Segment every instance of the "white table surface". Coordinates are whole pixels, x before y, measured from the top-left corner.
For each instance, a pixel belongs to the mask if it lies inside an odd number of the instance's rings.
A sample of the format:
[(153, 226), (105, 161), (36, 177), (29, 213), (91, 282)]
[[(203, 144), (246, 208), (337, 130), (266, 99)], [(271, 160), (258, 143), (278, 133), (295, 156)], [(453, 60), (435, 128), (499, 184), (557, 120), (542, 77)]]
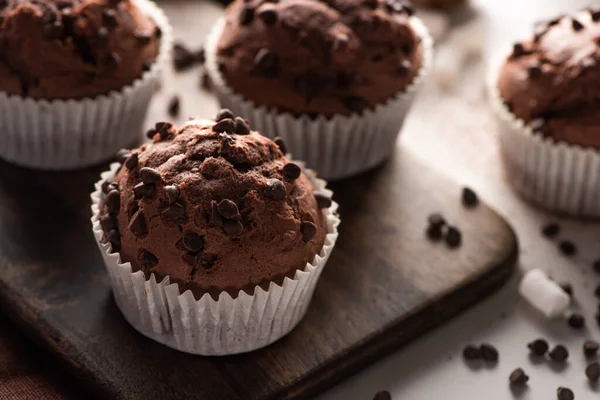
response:
[[(478, 194), (510, 221), (519, 236), (521, 249), (519, 269), (514, 278), (500, 291), (444, 326), (431, 332), (336, 386), (321, 396), (321, 400), (371, 400), (376, 392), (383, 389), (389, 390), (394, 400), (508, 400), (514, 398), (532, 400), (556, 400), (556, 388), (561, 385), (573, 388), (577, 400), (600, 399), (600, 388), (590, 388), (584, 373), (586, 363), (581, 348), (585, 337), (600, 340), (600, 331), (593, 318), (598, 301), (594, 298), (593, 291), (600, 282), (600, 276), (591, 270), (592, 259), (600, 258), (600, 224), (557, 217), (526, 204), (511, 191), (504, 179), (499, 160), (495, 131), (487, 108), (483, 84), (483, 67), (476, 65), (467, 71), (457, 93), (441, 93), (432, 81), (418, 99), (401, 136), (401, 151), (410, 151), (426, 159), (428, 163), (454, 179), (475, 188)], [(488, 49), (493, 50), (528, 34), (534, 21), (566, 11), (577, 9), (593, 1), (569, 0), (473, 0), (474, 5), (486, 22)], [(589, 329), (579, 332), (567, 326), (565, 321), (545, 321), (520, 300), (516, 292), (516, 286), (521, 272), (531, 268), (542, 268), (550, 272), (556, 280), (572, 282), (577, 306), (586, 316)], [(171, 15), (197, 25), (195, 32), (179, 32), (176, 27), (176, 37), (191, 46), (198, 47), (213, 22), (222, 12), (217, 4), (202, 3), (202, 13), (197, 13), (198, 5), (186, 0), (169, 0), (161, 3)], [(566, 368), (558, 370), (547, 363), (535, 365), (529, 360), (526, 344), (537, 337), (547, 338), (552, 344), (561, 343), (567, 346), (571, 354)], [(496, 366), (471, 369), (464, 364), (461, 353), (466, 344), (488, 342), (500, 349), (500, 361)], [(554, 244), (541, 237), (540, 226), (549, 221), (558, 221), (562, 227), (564, 238), (573, 240), (579, 247), (579, 254), (570, 260), (562, 257)], [(181, 121), (190, 116), (211, 117), (218, 107), (209, 92), (182, 96)], [(507, 376), (517, 367), (522, 367), (530, 377), (529, 389), (521, 394), (510, 393)], [(182, 74), (172, 74), (178, 86), (198, 87), (199, 75), (196, 69)], [(164, 115), (166, 106), (163, 100), (153, 102), (147, 124)], [(164, 87), (163, 91), (177, 92), (176, 88)]]

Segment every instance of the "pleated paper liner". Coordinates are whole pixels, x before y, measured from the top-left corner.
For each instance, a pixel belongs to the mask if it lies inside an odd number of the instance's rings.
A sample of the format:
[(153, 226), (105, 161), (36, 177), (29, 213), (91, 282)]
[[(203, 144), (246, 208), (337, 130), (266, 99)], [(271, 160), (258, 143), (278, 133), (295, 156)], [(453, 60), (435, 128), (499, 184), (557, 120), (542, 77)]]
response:
[[(336, 242), (340, 220), (336, 213), (337, 203), (325, 210), (327, 221), (327, 233), (324, 245), (319, 254), (291, 279), (286, 277), (281, 285), (270, 283), (267, 291), (257, 286), (251, 296), (241, 290), (235, 299), (226, 292), (222, 292), (216, 301), (207, 293), (197, 301), (189, 290), (181, 294), (177, 284), (170, 284), (168, 276), (158, 283), (154, 274), (147, 281), (142, 271), (132, 272), (131, 263), (121, 263), (119, 253), (110, 254), (110, 245), (100, 243), (103, 234), (99, 221), (102, 182), (114, 176), (121, 164), (113, 163), (109, 171), (103, 173), (92, 196), (93, 231), (108, 271), (115, 300), (122, 313), (131, 325), (142, 334), (165, 345), (184, 352), (203, 355), (223, 355), (247, 352), (266, 346), (289, 333), (304, 316), (321, 273)], [(333, 193), (326, 188), (326, 181), (317, 178), (313, 172), (305, 169), (304, 173), (309, 177), (316, 190), (329, 196)]]
[(362, 115), (356, 114), (349, 116), (341, 115), (328, 119), (323, 116), (312, 119), (307, 115), (296, 117), (288, 113), (279, 113), (264, 106), (258, 106), (233, 91), (226, 83), (217, 66), (216, 57), (216, 50), (218, 42), (225, 25), (225, 18), (218, 20), (209, 34), (205, 45), (206, 55), (206, 68), (214, 84), (221, 106), (232, 110), (234, 114), (243, 116), (252, 121), (252, 128), (269, 138), (281, 137), (285, 142), (289, 151), (297, 158), (306, 162), (308, 167), (318, 171), (320, 176), (329, 180), (341, 179), (355, 175), (370, 169), (381, 163), (391, 155), (396, 147), (395, 143), (414, 98), (425, 79), (431, 67), (433, 42), (426, 28), (418, 18), (411, 16), (411, 25), (422, 40), (423, 63), (419, 72), (409, 87), (384, 104), (379, 105), (373, 110), (365, 110)]
[(530, 126), (510, 112), (501, 98), (497, 84), (501, 66), (510, 52), (505, 51), (493, 60), (489, 69), (487, 86), (490, 100), (499, 130), (500, 149), (508, 179), (517, 192), (530, 201), (546, 209), (574, 216), (600, 217), (600, 151), (562, 142), (557, 142), (553, 139), (533, 132)]
[(114, 156), (119, 149), (129, 146), (142, 138), (143, 124), (150, 101), (161, 73), (169, 61), (172, 44), (172, 30), (166, 16), (156, 4), (148, 0), (133, 0), (143, 13), (151, 17), (162, 32), (159, 53), (151, 68), (130, 85), (105, 95), (79, 100), (36, 100), (0, 92), (0, 158), (18, 165), (36, 169), (53, 170), (64, 170), (81, 168), (99, 163)]

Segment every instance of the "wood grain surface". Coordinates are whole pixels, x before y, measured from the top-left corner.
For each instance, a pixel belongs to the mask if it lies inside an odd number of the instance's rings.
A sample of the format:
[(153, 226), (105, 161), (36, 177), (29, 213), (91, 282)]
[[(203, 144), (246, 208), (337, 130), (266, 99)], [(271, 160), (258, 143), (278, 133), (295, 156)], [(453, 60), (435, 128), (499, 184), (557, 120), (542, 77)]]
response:
[[(89, 195), (98, 176), (109, 164), (76, 172), (52, 173), (29, 171), (0, 162), (0, 305), (31, 337), (50, 350), (99, 397), (137, 399), (168, 399), (172, 398), (235, 399), (308, 398), (436, 326), (493, 292), (510, 276), (518, 252), (515, 234), (503, 219), (485, 205), (465, 210), (460, 201), (461, 188), (401, 147), (390, 161), (367, 174), (331, 185), (340, 208), (342, 222), (339, 241), (322, 276), (306, 318), (289, 336), (262, 350), (248, 354), (218, 358), (194, 356), (176, 352), (139, 335), (122, 318), (110, 295), (109, 282), (91, 232)], [(148, 124), (166, 118), (166, 105), (173, 93), (179, 93), (183, 101), (180, 122), (190, 115), (212, 116), (218, 107), (209, 93), (198, 90), (199, 70), (177, 75), (169, 71), (149, 113)], [(161, 2), (173, 22), (176, 36), (191, 44), (199, 44), (220, 9), (216, 6), (189, 1)], [(438, 210), (463, 231), (463, 247), (452, 251), (441, 243), (431, 244), (424, 236), (427, 214)]]

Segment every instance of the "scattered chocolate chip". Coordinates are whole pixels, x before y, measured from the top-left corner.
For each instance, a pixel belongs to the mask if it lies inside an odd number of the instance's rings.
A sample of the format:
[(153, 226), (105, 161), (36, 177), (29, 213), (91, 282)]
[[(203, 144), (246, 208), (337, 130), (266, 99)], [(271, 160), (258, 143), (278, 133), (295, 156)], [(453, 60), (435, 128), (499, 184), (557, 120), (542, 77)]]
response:
[(572, 26), (573, 30), (577, 32), (582, 30), (584, 29), (584, 25), (581, 22), (574, 18), (572, 18)]
[(115, 214), (119, 212), (120, 206), (120, 192), (117, 190), (113, 190), (108, 193), (106, 198), (105, 200), (105, 204), (109, 213), (111, 214)]
[(199, 64), (204, 64), (205, 62), (205, 50), (204, 48), (200, 48), (200, 49), (193, 53), (196, 60)]
[(525, 374), (525, 373), (522, 368), (517, 368), (510, 374), (509, 379), (510, 385), (515, 386), (521, 386), (525, 385), (528, 381), (529, 380), (529, 376)]
[(97, 35), (98, 43), (101, 45), (105, 45), (108, 43), (108, 39), (109, 35), (108, 30), (104, 27), (100, 27), (97, 31), (96, 37)]
[(253, 21), (254, 17), (254, 9), (248, 6), (244, 6), (241, 11), (239, 21), (242, 26), (250, 24)]
[(589, 365), (588, 365), (585, 371), (585, 373), (588, 379), (592, 382), (597, 382), (600, 378), (600, 363), (596, 362), (593, 363)]
[(153, 254), (145, 250), (142, 250), (139, 255), (138, 259), (141, 267), (145, 270), (148, 270), (152, 268), (158, 264), (158, 260), (156, 256)]
[(109, 231), (107, 235), (107, 239), (111, 246), (111, 252), (116, 252), (120, 251), (121, 247), (121, 239), (118, 230), (114, 229), (110, 231)]
[(456, 227), (452, 226), (448, 226), (448, 227), (445, 238), (446, 244), (451, 248), (456, 248), (460, 246), (462, 241), (462, 235), (461, 233)]
[(202, 89), (207, 90), (211, 90), (213, 86), (212, 83), (212, 81), (209, 75), (206, 71), (203, 71), (201, 75), (201, 79), (200, 82)]
[(136, 237), (141, 237), (147, 234), (147, 227), (146, 222), (144, 216), (142, 212), (138, 210), (132, 217), (129, 223), (128, 228)]
[(145, 167), (140, 170), (139, 174), (141, 179), (144, 184), (147, 184), (158, 183), (162, 181), (162, 178), (159, 172), (154, 169), (147, 167)]
[(286, 189), (284, 183), (278, 179), (268, 179), (265, 185), (265, 196), (273, 200), (279, 201), (285, 199), (287, 195)]
[(334, 36), (332, 47), (332, 51), (337, 52), (342, 52), (346, 50), (348, 46), (349, 40), (348, 36), (344, 34), (339, 34)]
[(480, 348), (482, 359), (488, 362), (497, 362), (499, 358), (499, 354), (496, 348), (493, 346), (489, 344), (481, 344)]
[(204, 241), (202, 237), (196, 233), (191, 232), (187, 232), (183, 234), (183, 238), (182, 242), (184, 246), (188, 251), (193, 252), (198, 252), (204, 249)]
[(471, 345), (467, 345), (463, 350), (463, 358), (466, 360), (471, 361), (478, 360), (482, 357), (481, 352), (479, 348), (475, 346)]
[(135, 38), (139, 46), (143, 46), (142, 47), (147, 45), (151, 42), (152, 38), (152, 35), (147, 34), (143, 33), (136, 33), (135, 36)]
[(218, 203), (218, 211), (221, 216), (228, 219), (239, 219), (240, 215), (238, 207), (235, 202), (228, 199), (224, 199)]
[(300, 230), (302, 234), (302, 239), (304, 242), (308, 242), (316, 235), (317, 231), (317, 226), (313, 223), (309, 221), (302, 221), (300, 226)]
[(149, 139), (153, 139), (157, 132), (153, 127), (146, 132), (146, 137)]
[(155, 131), (160, 134), (161, 139), (165, 139), (169, 137), (173, 133), (174, 129), (173, 124), (169, 122), (157, 122), (155, 125)]
[(148, 184), (140, 183), (136, 184), (133, 189), (135, 197), (135, 198), (140, 199), (138, 198), (148, 199), (152, 198), (154, 195), (156, 191), (156, 187), (154, 183), (146, 183)]
[(542, 234), (547, 238), (553, 238), (557, 237), (560, 232), (560, 227), (558, 224), (554, 223), (549, 223), (542, 228)]
[[(284, 155), (287, 154), (287, 148), (285, 143), (283, 139), (279, 137), (275, 137), (274, 140), (275, 144), (279, 147), (280, 150)], [(600, 263), (600, 259), (598, 262)], [(600, 268), (599, 271), (600, 273)]]
[(542, 75), (542, 71), (541, 66), (539, 63), (537, 63), (530, 65), (528, 68), (528, 74), (529, 78), (536, 78)]
[(214, 132), (221, 133), (225, 132), (228, 133), (234, 133), (235, 128), (235, 124), (233, 119), (227, 118), (226, 119), (222, 119), (214, 125), (212, 129)]
[(218, 210), (218, 205), (215, 201), (211, 201), (211, 208), (209, 216), (209, 224), (210, 226), (214, 226), (221, 227), (223, 224), (222, 218)]
[(576, 254), (577, 253), (577, 249), (574, 243), (573, 243), (569, 241), (563, 241), (559, 243), (559, 248), (562, 254), (566, 256), (572, 256)]
[(226, 66), (224, 62), (218, 62), (217, 68), (220, 73), (223, 74), (226, 72)]
[(410, 61), (406, 60), (402, 60), (399, 65), (398, 67), (398, 71), (399, 75), (404, 76), (408, 75), (409, 71), (410, 71), (411, 65)]
[(561, 363), (566, 361), (567, 360), (569, 355), (568, 351), (564, 346), (560, 345), (556, 345), (550, 352), (549, 355), (550, 359), (556, 362), (557, 362)]
[(462, 193), (462, 202), (464, 206), (469, 207), (473, 207), (477, 205), (479, 201), (477, 194), (471, 189), (467, 187), (464, 187)]
[(161, 217), (170, 219), (174, 218), (178, 218), (184, 215), (185, 211), (185, 210), (182, 204), (178, 203), (174, 203), (166, 208), (161, 212)]
[(215, 119), (216, 122), (219, 122), (225, 119), (231, 119), (231, 120), (235, 119), (235, 116), (232, 111), (226, 108), (219, 110)]
[(443, 238), (443, 229), (444, 228), (433, 225), (429, 225), (426, 230), (426, 235), (429, 239), (433, 241), (437, 241)]
[(571, 297), (572, 297), (573, 293), (573, 289), (571, 284), (566, 282), (560, 284), (561, 289)]
[(173, 64), (176, 71), (180, 72), (189, 68), (193, 66), (197, 61), (195, 56), (186, 46), (181, 43), (175, 43), (173, 47), (173, 51), (172, 55), (173, 59)]
[(277, 13), (274, 6), (268, 5), (263, 5), (259, 11), (258, 16), (263, 22), (266, 26), (271, 26), (275, 24), (277, 20)]
[(105, 9), (102, 14), (102, 18), (103, 24), (109, 27), (116, 27), (118, 24), (115, 11), (110, 9)]
[(513, 46), (513, 50), (511, 56), (513, 59), (520, 57), (527, 54), (527, 52), (524, 47), (521, 43), (515, 43)]
[(315, 198), (317, 202), (318, 208), (323, 209), (331, 207), (332, 203), (332, 201), (331, 197), (325, 196), (324, 194), (316, 192), (315, 194)]
[(174, 203), (179, 199), (180, 193), (180, 189), (178, 185), (168, 185), (164, 187), (165, 194), (166, 196), (167, 204), (170, 205)]
[(121, 62), (121, 58), (117, 53), (113, 52), (107, 56), (106, 61), (106, 67), (112, 70), (115, 70), (120, 66)]
[(125, 166), (128, 170), (132, 170), (136, 168), (139, 164), (139, 158), (137, 153), (133, 153), (125, 160), (124, 164)]
[(103, 182), (101, 186), (101, 189), (104, 194), (108, 194), (111, 190), (118, 190), (118, 184), (109, 182), (108, 180), (107, 180)]
[(444, 218), (441, 214), (437, 213), (432, 213), (427, 218), (429, 226), (433, 226), (441, 228), (445, 226), (446, 222)]
[(246, 135), (250, 134), (250, 128), (248, 124), (244, 119), (240, 117), (236, 117), (234, 123), (234, 129), (236, 134), (241, 135)]
[(575, 329), (580, 329), (584, 328), (585, 324), (585, 320), (583, 316), (580, 314), (574, 313), (569, 317), (567, 321), (569, 326)]
[(363, 98), (356, 96), (349, 96), (344, 98), (343, 97), (342, 101), (345, 107), (350, 111), (358, 113), (362, 111), (367, 107), (367, 103)]
[(596, 273), (600, 274), (600, 259), (595, 261), (594, 262), (592, 268)]
[(108, 232), (114, 229), (118, 229), (118, 221), (116, 217), (116, 216), (111, 215), (107, 214), (100, 217), (99, 221), (103, 231)]
[(382, 391), (377, 392), (374, 397), (373, 400), (391, 400), (392, 398), (390, 393), (386, 390), (382, 390)]
[(168, 114), (172, 117), (176, 117), (179, 115), (180, 107), (180, 100), (179, 96), (175, 95), (174, 94), (169, 101), (168, 106)]
[[(199, 266), (201, 263), (203, 253), (197, 253), (193, 252), (195, 253), (185, 253), (182, 257), (185, 262), (189, 265), (195, 268)], [(192, 272), (193, 274), (197, 271), (193, 270)]]
[(290, 180), (294, 180), (300, 177), (301, 173), (301, 168), (296, 164), (291, 162), (286, 164), (285, 164), (281, 171), (283, 176), (287, 179)]
[(586, 340), (583, 345), (583, 351), (586, 357), (593, 357), (597, 355), (600, 347), (600, 345), (598, 342), (591, 340)]
[(527, 345), (531, 352), (532, 353), (538, 356), (544, 356), (547, 352), (549, 348), (548, 342), (546, 340), (542, 339), (537, 339)]
[(225, 220), (222, 220), (223, 230), (227, 235), (232, 236), (241, 234), (243, 230), (243, 226), (241, 222), (238, 220), (223, 219)]
[(278, 75), (279, 69), (279, 59), (277, 55), (271, 52), (265, 48), (261, 48), (257, 53), (254, 59), (254, 64), (257, 70), (265, 76), (268, 77), (274, 77)]
[(591, 18), (593, 22), (599, 22), (600, 20), (600, 9), (595, 9), (597, 10), (591, 9), (589, 10)]
[(573, 400), (575, 399), (574, 394), (569, 388), (559, 387), (557, 390), (557, 399), (560, 400)]

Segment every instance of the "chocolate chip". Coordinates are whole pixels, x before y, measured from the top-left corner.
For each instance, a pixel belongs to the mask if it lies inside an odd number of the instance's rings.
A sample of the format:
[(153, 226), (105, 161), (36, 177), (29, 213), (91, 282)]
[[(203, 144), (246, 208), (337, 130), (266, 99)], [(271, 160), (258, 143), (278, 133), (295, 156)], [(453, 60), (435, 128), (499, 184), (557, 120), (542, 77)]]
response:
[[(287, 147), (283, 139), (279, 137), (275, 137), (274, 140), (275, 144), (279, 147), (280, 150), (284, 155), (287, 154)], [(600, 264), (600, 259), (599, 262)], [(600, 273), (600, 270), (599, 271)]]
[(446, 244), (451, 248), (456, 248), (460, 246), (462, 241), (462, 235), (460, 231), (456, 227), (452, 226), (448, 226), (448, 227), (445, 238)]
[(225, 119), (231, 119), (231, 120), (235, 119), (235, 116), (232, 111), (226, 108), (219, 110), (215, 119), (216, 122), (219, 122)]
[(108, 232), (114, 229), (118, 229), (118, 221), (116, 217), (116, 216), (111, 215), (107, 214), (100, 217), (99, 221), (102, 229), (104, 232)]
[(531, 352), (532, 353), (538, 356), (544, 356), (547, 352), (549, 348), (548, 342), (546, 340), (542, 339), (537, 339), (527, 345)]
[(153, 139), (157, 132), (155, 129), (151, 128), (146, 133), (146, 137), (149, 139)]
[(600, 346), (598, 342), (591, 340), (586, 340), (583, 345), (583, 351), (586, 357), (593, 357), (598, 353)]
[(97, 31), (97, 35), (98, 43), (101, 45), (106, 45), (108, 42), (109, 33), (108, 30), (104, 27), (100, 27)]
[(146, 222), (144, 216), (142, 212), (138, 210), (132, 217), (129, 223), (128, 228), (136, 237), (141, 237), (147, 234), (147, 227)]
[(148, 71), (150, 70), (152, 66), (152, 62), (148, 61), (144, 61), (142, 68), (143, 68), (143, 71)]
[(557, 362), (561, 363), (566, 361), (567, 360), (569, 355), (568, 351), (564, 346), (560, 345), (556, 345), (550, 352), (549, 355), (550, 359), (556, 362)]
[(154, 195), (156, 191), (156, 187), (154, 183), (149, 183), (147, 184), (141, 183), (136, 184), (133, 189), (135, 197), (135, 198), (140, 199), (138, 198), (148, 199), (152, 198)]
[(243, 230), (243, 226), (241, 222), (238, 220), (236, 220), (225, 219), (222, 221), (223, 225), (223, 230), (227, 235), (232, 236), (241, 234)]
[(114, 214), (119, 212), (120, 208), (120, 192), (117, 190), (111, 190), (107, 195), (105, 202), (107, 209), (110, 214)]
[(250, 7), (246, 6), (244, 6), (241, 11), (240, 14), (239, 21), (242, 26), (250, 24), (253, 21), (254, 17), (254, 9)]
[(154, 34), (156, 38), (161, 38), (163, 33), (161, 28), (157, 26), (156, 26)]
[(201, 79), (200, 84), (201, 82), (201, 87), (205, 90), (211, 90), (213, 85), (212, 86), (212, 81), (210, 77), (206, 71), (203, 71), (202, 76), (201, 74)]
[(558, 224), (554, 223), (549, 223), (542, 228), (542, 234), (547, 238), (553, 238), (557, 237), (560, 232), (560, 227)]
[(155, 124), (155, 131), (160, 134), (161, 139), (166, 139), (171, 136), (174, 132), (174, 127), (172, 126), (174, 125), (169, 122), (159, 122)]
[(577, 249), (574, 243), (573, 243), (569, 241), (563, 241), (559, 243), (559, 248), (562, 254), (566, 256), (572, 256), (576, 254), (577, 253)]
[(471, 345), (467, 345), (463, 350), (462, 354), (464, 359), (470, 361), (479, 360), (481, 357), (481, 352), (479, 348), (475, 346)]
[(392, 400), (391, 394), (387, 390), (383, 390), (378, 392), (377, 392), (374, 397), (373, 400)]
[(265, 185), (265, 196), (273, 200), (279, 201), (285, 199), (287, 195), (285, 186), (283, 182), (277, 179), (268, 179)]
[(240, 117), (236, 117), (235, 119), (234, 126), (235, 133), (239, 135), (246, 135), (250, 134), (250, 128), (248, 124), (244, 119)]
[(428, 224), (429, 226), (433, 226), (441, 228), (445, 226), (446, 222), (442, 215), (438, 213), (433, 213), (428, 216)]
[(271, 26), (275, 24), (277, 20), (277, 11), (276, 11), (274, 6), (268, 5), (263, 5), (259, 11), (258, 16), (263, 22), (266, 26)]
[(589, 10), (591, 18), (593, 22), (599, 22), (600, 20), (600, 9), (594, 10), (595, 9), (591, 9)]
[(185, 211), (185, 210), (182, 204), (178, 203), (174, 203), (166, 208), (161, 212), (161, 217), (171, 219), (178, 218), (184, 215)]
[(499, 358), (499, 354), (496, 348), (493, 346), (489, 344), (482, 344), (480, 347), (481, 355), (482, 359), (488, 362), (497, 362)]
[(572, 26), (573, 30), (577, 32), (582, 30), (584, 29), (584, 25), (581, 22), (574, 18), (572, 18)]
[(522, 56), (528, 54), (528, 52), (526, 51), (524, 46), (520, 43), (515, 43), (513, 46), (511, 57), (512, 58), (514, 59)]
[(596, 362), (593, 363), (589, 365), (588, 365), (585, 371), (585, 373), (587, 377), (591, 382), (595, 382), (599, 380), (600, 378), (600, 363)]
[(349, 37), (347, 35), (343, 34), (339, 34), (334, 36), (332, 47), (332, 51), (337, 52), (342, 52), (346, 50), (348, 46), (349, 41)]
[(235, 128), (235, 124), (233, 119), (229, 118), (225, 118), (227, 119), (222, 119), (214, 125), (212, 129), (214, 132), (221, 133), (225, 132), (228, 133), (234, 133)]
[(180, 72), (189, 68), (194, 65), (197, 61), (196, 57), (186, 46), (180, 43), (175, 43), (173, 47), (172, 58), (173, 56), (173, 64), (176, 71)]
[(153, 254), (145, 250), (142, 250), (139, 255), (138, 260), (140, 265), (144, 270), (148, 270), (154, 267), (158, 264), (158, 260), (156, 256)]
[(152, 35), (147, 34), (143, 33), (136, 33), (134, 36), (139, 46), (143, 46), (142, 47), (147, 45), (151, 42), (152, 38)]
[(235, 202), (225, 199), (218, 203), (218, 211), (221, 216), (228, 219), (239, 219), (240, 215), (238, 207)]
[(356, 96), (347, 96), (349, 97), (345, 97), (342, 101), (345, 107), (350, 111), (358, 113), (362, 111), (367, 107), (367, 103), (363, 98)]
[(525, 374), (525, 373), (522, 368), (517, 368), (510, 374), (509, 379), (510, 385), (515, 386), (521, 386), (525, 385), (528, 381), (529, 380), (529, 376)]
[(308, 242), (316, 235), (317, 231), (317, 226), (313, 223), (309, 221), (302, 221), (300, 226), (300, 230), (302, 234), (302, 239), (304, 242)]
[(179, 115), (180, 109), (180, 100), (179, 96), (175, 95), (174, 94), (169, 101), (167, 109), (168, 110), (168, 114), (172, 117), (176, 117)]
[(404, 61), (401, 61), (399, 66), (398, 69), (398, 73), (402, 76), (407, 76), (411, 68), (411, 64), (410, 61), (406, 60), (402, 60)]
[(51, 22), (45, 23), (43, 26), (43, 38), (47, 40), (55, 40), (61, 38), (63, 31), (63, 26), (60, 21), (56, 20)]
[(166, 196), (167, 204), (170, 205), (174, 203), (179, 199), (180, 193), (180, 189), (178, 185), (168, 185), (164, 187), (165, 194)]
[(433, 225), (429, 225), (426, 230), (426, 235), (429, 239), (433, 241), (437, 241), (443, 238), (443, 231), (442, 227), (435, 226)]
[(123, 164), (126, 160), (132, 153), (130, 150), (126, 149), (122, 149), (118, 151), (115, 157), (115, 160), (119, 163)]
[(187, 232), (183, 234), (183, 239), (182, 241), (184, 246), (188, 251), (193, 252), (198, 252), (204, 249), (204, 242), (203, 238), (199, 235), (195, 233), (191, 232)]
[(301, 168), (296, 164), (290, 162), (290, 163), (285, 164), (281, 171), (283, 176), (287, 179), (290, 180), (294, 180), (300, 177), (301, 173)]
[(147, 184), (158, 183), (162, 181), (162, 178), (159, 172), (154, 169), (147, 167), (145, 167), (140, 170), (139, 174), (141, 179), (144, 184)]
[[(182, 257), (185, 262), (191, 266), (195, 268), (201, 265), (202, 255), (204, 254), (200, 253), (185, 253)], [(193, 274), (196, 271), (192, 271)]]
[(106, 61), (106, 67), (112, 70), (115, 70), (120, 66), (121, 62), (121, 58), (117, 53), (113, 52), (107, 56)]
[(199, 64), (204, 64), (205, 62), (205, 50), (204, 48), (200, 48), (200, 49), (193, 53), (196, 60)]
[(462, 193), (462, 202), (465, 207), (473, 207), (477, 205), (479, 201), (478, 198), (477, 194), (471, 189), (467, 187), (464, 187)]
[(107, 239), (111, 246), (111, 252), (116, 252), (120, 251), (121, 247), (121, 239), (118, 230), (114, 229), (110, 231), (109, 231), (107, 235)]
[(573, 400), (575, 399), (574, 394), (571, 389), (562, 387), (557, 388), (557, 399), (560, 400)]
[(128, 170), (132, 170), (136, 168), (139, 164), (139, 158), (137, 153), (133, 153), (125, 160), (124, 164), (125, 166)]
[(596, 273), (600, 274), (600, 259), (595, 261), (594, 262), (592, 268)]
[(528, 68), (528, 74), (529, 78), (536, 78), (542, 75), (542, 71), (541, 66), (539, 63), (537, 63), (530, 65)]
[(331, 197), (329, 197), (321, 193), (315, 192), (314, 196), (317, 202), (318, 207), (322, 209), (328, 208), (332, 206), (332, 201)]
[(254, 64), (257, 70), (265, 76), (270, 78), (277, 76), (279, 69), (279, 59), (277, 55), (271, 52), (265, 48), (261, 48), (257, 53), (254, 59)]
[(583, 316), (580, 314), (574, 313), (569, 317), (567, 321), (569, 326), (575, 329), (580, 329), (584, 328), (585, 324), (585, 320)]
[(109, 182), (108, 180), (107, 180), (103, 182), (101, 186), (101, 189), (104, 194), (108, 194), (111, 190), (118, 190), (118, 184)]
[(209, 217), (209, 224), (210, 226), (214, 226), (221, 227), (223, 224), (222, 218), (218, 210), (218, 205), (215, 201), (211, 201), (211, 209)]
[(115, 27), (119, 24), (118, 23), (115, 10), (108, 9), (104, 10), (102, 14), (102, 18), (103, 24), (109, 27)]

